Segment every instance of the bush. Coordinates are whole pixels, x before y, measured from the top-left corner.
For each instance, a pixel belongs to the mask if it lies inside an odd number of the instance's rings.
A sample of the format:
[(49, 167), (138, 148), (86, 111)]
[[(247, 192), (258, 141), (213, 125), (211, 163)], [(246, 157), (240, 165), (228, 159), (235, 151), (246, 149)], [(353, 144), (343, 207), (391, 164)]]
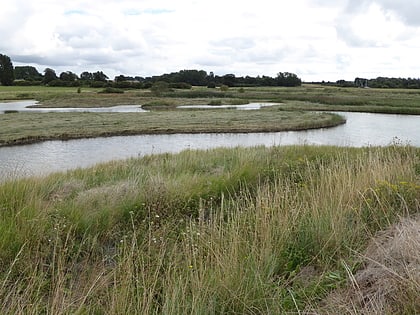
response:
[(157, 81), (159, 82), (155, 82), (150, 89), (154, 94), (158, 95), (164, 92), (168, 92), (172, 91), (168, 83), (164, 81)]
[(38, 86), (42, 85), (42, 81), (23, 80), (15, 80), (14, 83), (15, 86)]
[(124, 93), (124, 90), (116, 88), (110, 87), (106, 87), (106, 88), (98, 92), (99, 93), (116, 93), (120, 94)]
[(222, 105), (222, 101), (219, 99), (215, 100), (211, 100), (208, 104), (209, 105), (215, 106)]
[(143, 86), (143, 84), (139, 82), (126, 81), (123, 81), (119, 82), (115, 82), (113, 83), (113, 87), (118, 88), (126, 88), (137, 89), (141, 89)]
[(230, 86), (224, 85), (223, 84), (220, 88), (220, 90), (224, 92), (228, 91), (229, 87)]
[(90, 87), (95, 88), (102, 88), (107, 87), (107, 83), (102, 81), (93, 81), (89, 83)]
[(179, 89), (191, 89), (192, 87), (192, 85), (188, 83), (182, 82), (179, 82), (175, 83), (170, 83), (169, 86), (170, 88)]
[(81, 84), (77, 81), (65, 81), (57, 79), (58, 80), (53, 80), (47, 83), (49, 84), (46, 85), (53, 87), (76, 87), (80, 85)]

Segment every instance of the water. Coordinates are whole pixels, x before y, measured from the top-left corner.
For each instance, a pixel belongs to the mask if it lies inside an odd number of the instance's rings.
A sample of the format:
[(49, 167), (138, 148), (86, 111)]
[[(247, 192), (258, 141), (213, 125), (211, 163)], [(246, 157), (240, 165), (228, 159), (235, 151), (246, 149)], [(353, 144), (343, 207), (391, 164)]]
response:
[(382, 146), (390, 144), (396, 141), (420, 147), (420, 116), (359, 113), (339, 113), (347, 118), (347, 123), (333, 128), (291, 132), (232, 134), (183, 134), (126, 136), (62, 141), (48, 141), (36, 144), (0, 148), (0, 181), (12, 177), (18, 177), (36, 175), (43, 175), (53, 172), (91, 166), (96, 163), (132, 157), (139, 157), (150, 154), (167, 152), (174, 153), (187, 149), (206, 149), (218, 147), (232, 147), (241, 146), (246, 147), (260, 145), (268, 146), (298, 144), (349, 146), (355, 147), (370, 146)]
[(216, 109), (221, 108), (219, 109), (225, 108), (223, 109), (231, 108), (241, 110), (257, 110), (262, 108), (263, 107), (268, 107), (272, 106), (279, 105), (279, 103), (248, 103), (250, 104), (232, 105), (185, 105), (179, 106), (176, 108), (187, 109)]
[(10, 102), (6, 102), (0, 103), (0, 114), (3, 114), (8, 111), (25, 112), (36, 113), (59, 112), (148, 112), (139, 106), (141, 105), (123, 105), (108, 107), (79, 108), (71, 108), (73, 107), (65, 108), (52, 108), (30, 107), (27, 106), (36, 106), (38, 102), (31, 100), (25, 100), (27, 101)]
[[(10, 111), (15, 112), (45, 113), (50, 112), (149, 112), (146, 110), (142, 109), (140, 105), (121, 105), (109, 107), (78, 108), (48, 108), (36, 107), (38, 103), (33, 100), (24, 100), (26, 101), (8, 102), (0, 102), (0, 114)], [(277, 103), (248, 103), (250, 104), (236, 105), (219, 105), (215, 106), (211, 105), (192, 105), (178, 106), (178, 108), (193, 109), (191, 108), (200, 109), (213, 109), (232, 108), (242, 110), (256, 110), (264, 107), (278, 105)]]

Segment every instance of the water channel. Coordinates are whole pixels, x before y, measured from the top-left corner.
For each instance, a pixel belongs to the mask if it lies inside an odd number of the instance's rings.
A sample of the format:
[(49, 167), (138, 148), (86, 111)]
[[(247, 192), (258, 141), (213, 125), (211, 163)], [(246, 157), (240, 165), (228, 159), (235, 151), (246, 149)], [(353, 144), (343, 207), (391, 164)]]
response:
[(36, 144), (8, 147), (0, 147), (0, 181), (10, 178), (37, 175), (44, 175), (57, 171), (63, 171), (83, 167), (88, 167), (101, 162), (161, 153), (175, 153), (187, 149), (208, 149), (218, 147), (233, 147), (240, 146), (247, 147), (259, 145), (269, 146), (299, 144), (347, 146), (355, 147), (388, 145), (396, 141), (402, 143), (420, 147), (420, 116), (341, 112), (340, 114), (346, 117), (347, 123), (333, 128), (288, 132), (262, 133), (208, 134), (183, 134), (124, 136), (62, 141), (48, 141)]

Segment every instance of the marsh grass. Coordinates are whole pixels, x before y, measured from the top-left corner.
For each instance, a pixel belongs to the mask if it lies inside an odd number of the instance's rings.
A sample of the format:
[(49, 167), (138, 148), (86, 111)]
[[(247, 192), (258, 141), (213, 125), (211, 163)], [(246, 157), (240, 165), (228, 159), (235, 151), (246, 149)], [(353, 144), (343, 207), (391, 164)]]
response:
[[(0, 313), (14, 313), (83, 314), (157, 314), (272, 314), (327, 310), (325, 303), (335, 291), (351, 288), (352, 279), (364, 269), (362, 255), (375, 235), (400, 221), (401, 217), (409, 218), (418, 214), (420, 193), (418, 149), (397, 146), (359, 149), (303, 146), (291, 147), (218, 149), (207, 151), (186, 151), (176, 155), (167, 154), (104, 164), (85, 170), (79, 170), (47, 177), (9, 181), (0, 185), (1, 233)], [(388, 305), (395, 313), (419, 309), (418, 301), (413, 294), (419, 290), (418, 269), (403, 264), (401, 269), (393, 269), (393, 299), (382, 299), (381, 310)], [(386, 265), (385, 258), (379, 250), (368, 259)], [(407, 255), (414, 248), (410, 245), (397, 255)], [(341, 299), (342, 310), (346, 308), (345, 300)]]
[(70, 139), (105, 136), (147, 134), (225, 132), (270, 132), (335, 126), (344, 122), (344, 119), (337, 115), (326, 113), (296, 112), (281, 111), (273, 107), (255, 111), (237, 111), (220, 109), (216, 110), (188, 110), (156, 111), (144, 113), (17, 113), (5, 115), (0, 115), (0, 145), (6, 145), (36, 142), (54, 139)]
[(225, 92), (203, 87), (194, 87), (190, 90), (184, 90), (180, 89), (165, 93), (158, 97), (148, 90), (124, 90), (124, 94), (110, 94), (106, 95), (97, 93), (101, 89), (83, 88), (82, 93), (77, 93), (77, 88), (49, 87), (40, 86), (32, 87), (0, 87), (0, 100), (36, 99), (45, 107), (88, 107), (126, 105), (138, 105), (162, 103), (169, 103), (177, 105), (188, 105), (207, 104), (213, 100), (219, 100), (223, 104), (233, 104), (242, 103), (243, 99), (249, 102), (255, 101), (262, 102), (284, 102), (286, 107), (290, 110), (320, 110), (349, 111), (412, 114), (420, 115), (420, 94), (417, 90), (407, 89), (369, 89), (328, 87), (312, 84), (306, 84), (299, 87), (290, 88), (280, 87), (260, 87), (232, 88)]

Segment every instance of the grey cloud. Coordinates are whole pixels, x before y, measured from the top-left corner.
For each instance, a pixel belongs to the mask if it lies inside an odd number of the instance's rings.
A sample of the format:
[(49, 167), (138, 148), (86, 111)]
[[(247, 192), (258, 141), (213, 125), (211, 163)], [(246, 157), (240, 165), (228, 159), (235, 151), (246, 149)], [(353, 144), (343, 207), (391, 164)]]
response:
[(341, 23), (337, 25), (336, 26), (336, 31), (339, 38), (343, 40), (347, 44), (352, 47), (374, 47), (378, 45), (378, 43), (372, 40), (368, 40), (364, 39), (352, 30), (348, 23)]
[[(416, 0), (406, 0), (402, 1), (390, 0), (360, 0), (356, 1), (348, 0), (345, 9), (345, 14), (351, 14), (365, 10), (368, 6), (372, 4), (376, 4), (380, 6), (385, 12), (392, 12), (401, 19), (401, 21), (410, 26), (420, 26), (420, 20), (418, 16), (420, 9), (420, 1)], [(319, 2), (324, 2), (321, 0), (313, 0)]]
[[(217, 41), (213, 41), (210, 43), (213, 47), (209, 51), (216, 56), (232, 56), (235, 62), (249, 62), (257, 64), (270, 64), (274, 62), (277, 62), (282, 59), (289, 53), (291, 53), (291, 49), (289, 48), (280, 41), (275, 39), (264, 39), (256, 40), (246, 37), (237, 37), (233, 38), (227, 38)], [(271, 45), (267, 45), (267, 41), (271, 41)]]
[(394, 12), (396, 15), (400, 17), (402, 21), (408, 25), (413, 26), (420, 26), (420, 21), (419, 17), (420, 9), (420, 1), (416, 0), (406, 0), (402, 1), (388, 0), (378, 0), (374, 2), (376, 2), (384, 9), (388, 11)]

